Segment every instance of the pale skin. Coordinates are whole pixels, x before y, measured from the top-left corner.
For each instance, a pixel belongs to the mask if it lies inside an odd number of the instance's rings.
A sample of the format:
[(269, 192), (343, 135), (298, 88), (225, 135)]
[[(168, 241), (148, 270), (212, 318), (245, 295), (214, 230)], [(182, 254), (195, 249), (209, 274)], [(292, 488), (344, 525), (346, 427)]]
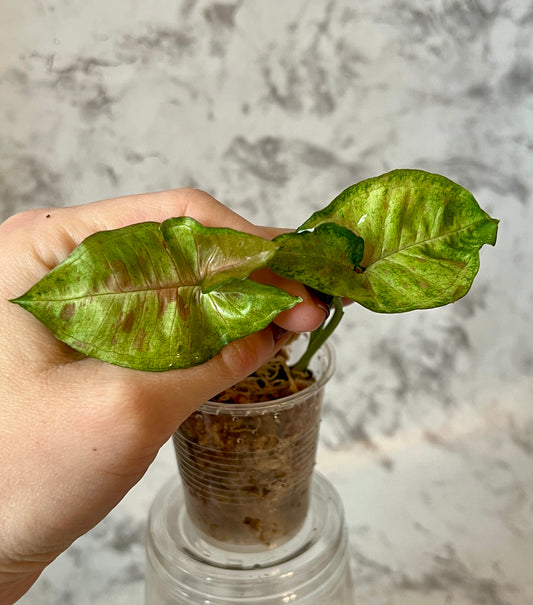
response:
[(252, 372), (282, 346), (291, 333), (313, 330), (324, 320), (326, 311), (301, 285), (264, 272), (256, 279), (277, 285), (304, 301), (278, 316), (273, 324), (261, 332), (227, 345), (213, 360), (191, 369), (154, 373), (126, 369), (81, 356), (62, 343), (26, 311), (8, 302), (26, 291), (64, 258), (86, 237), (95, 232), (144, 221), (161, 221), (174, 216), (189, 216), (208, 226), (230, 227), (270, 239), (276, 230), (254, 226), (202, 191), (188, 189), (123, 197), (70, 208), (33, 210), (15, 215), (0, 225), (0, 257), (2, 265), (0, 293), (0, 603), (11, 605), (27, 592), (46, 566), (79, 537), (101, 521), (141, 478), (159, 450), (186, 417), (208, 399)]

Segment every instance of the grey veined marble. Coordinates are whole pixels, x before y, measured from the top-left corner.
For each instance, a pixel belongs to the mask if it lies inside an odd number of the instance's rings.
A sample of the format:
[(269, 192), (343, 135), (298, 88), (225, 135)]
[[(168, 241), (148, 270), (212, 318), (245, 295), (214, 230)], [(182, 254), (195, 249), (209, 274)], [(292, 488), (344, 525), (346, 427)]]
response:
[[(454, 306), (396, 316), (375, 315), (355, 305), (350, 308), (335, 339), (339, 362), (325, 405), (318, 468), (332, 480), (344, 500), (351, 541), (357, 605), (528, 605), (533, 603), (533, 301), (533, 196), (533, 2), (529, 0), (242, 0), (236, 1), (144, 0), (4, 0), (0, 5), (0, 219), (25, 208), (69, 205), (129, 193), (191, 185), (204, 189), (254, 222), (294, 227), (353, 182), (399, 167), (415, 167), (445, 174), (470, 189), (490, 214), (501, 219), (498, 246), (482, 250), (481, 271), (470, 294)], [(47, 570), (21, 603), (25, 605), (142, 604), (144, 567), (143, 538), (146, 515), (154, 493), (176, 467), (171, 450), (165, 447), (144, 479), (100, 525), (77, 542)]]

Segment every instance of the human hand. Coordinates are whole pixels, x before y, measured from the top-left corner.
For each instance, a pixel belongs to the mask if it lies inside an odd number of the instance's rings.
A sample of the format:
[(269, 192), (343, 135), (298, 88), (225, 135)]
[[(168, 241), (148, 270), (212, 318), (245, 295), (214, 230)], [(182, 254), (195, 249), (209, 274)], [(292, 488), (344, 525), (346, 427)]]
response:
[(18, 297), (61, 261), (89, 234), (147, 220), (161, 221), (173, 216), (189, 216), (208, 226), (229, 227), (269, 238), (274, 232), (250, 224), (205, 193), (196, 190), (182, 189), (168, 192), (131, 196), (69, 208), (30, 211), (13, 216), (0, 226), (0, 440), (0, 603), (11, 604), (26, 592), (46, 566), (80, 536), (99, 522), (143, 475), (161, 447), (190, 413), (211, 397), (253, 372), (284, 344), (287, 333), (313, 330), (324, 320), (324, 313), (302, 285), (270, 275), (261, 278), (303, 298), (303, 303), (283, 313), (267, 329), (226, 346), (214, 359), (198, 367), (161, 373), (143, 372), (114, 366), (80, 355), (58, 340), (41, 324), (7, 299)]

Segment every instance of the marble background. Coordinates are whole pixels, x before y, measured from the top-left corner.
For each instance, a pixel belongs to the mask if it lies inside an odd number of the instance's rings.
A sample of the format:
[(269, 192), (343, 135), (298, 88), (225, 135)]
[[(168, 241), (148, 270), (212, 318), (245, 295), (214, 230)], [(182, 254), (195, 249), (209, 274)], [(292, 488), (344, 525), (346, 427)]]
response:
[[(318, 466), (338, 488), (347, 511), (357, 605), (526, 605), (533, 602), (533, 294), (532, 266), (533, 150), (533, 2), (529, 0), (198, 0), (91, 0), (2, 0), (0, 7), (0, 219), (25, 208), (70, 205), (123, 194), (190, 185), (204, 189), (254, 222), (294, 227), (351, 183), (403, 166), (443, 173), (470, 189), (489, 213), (501, 220), (498, 246), (483, 249), (481, 271), (469, 296), (451, 307), (396, 316), (375, 315), (355, 305), (346, 312), (341, 338), (337, 334), (338, 366), (325, 403)], [(56, 561), (20, 603), (24, 605), (141, 605), (143, 598), (145, 520), (154, 494), (176, 467), (172, 451), (166, 445), (144, 479), (103, 522)]]

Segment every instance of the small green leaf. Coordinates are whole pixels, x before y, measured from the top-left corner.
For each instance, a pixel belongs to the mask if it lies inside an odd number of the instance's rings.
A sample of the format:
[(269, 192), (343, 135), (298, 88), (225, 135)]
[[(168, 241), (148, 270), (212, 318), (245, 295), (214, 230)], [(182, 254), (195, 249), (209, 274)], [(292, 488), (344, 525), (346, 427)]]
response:
[(381, 176), (363, 181), (345, 190), (324, 209), (315, 213), (298, 230), (314, 228), (325, 223), (335, 223), (353, 231), (364, 239), (365, 249), (362, 261), (363, 273), (354, 273), (342, 295), (358, 302), (373, 311), (391, 313), (434, 307), (453, 302), (467, 293), (479, 267), (479, 249), (485, 244), (495, 245), (498, 222), (481, 209), (472, 195), (465, 189), (442, 176), (416, 170), (396, 170)]
[(363, 256), (364, 244), (363, 239), (345, 227), (332, 223), (323, 223), (314, 228), (280, 235), (273, 240), (279, 247), (269, 263), (269, 267), (275, 272), (284, 276), (301, 282), (321, 292), (336, 296), (343, 296), (348, 289), (353, 277), (354, 272), (360, 271), (359, 265)]
[(207, 229), (189, 217), (168, 220), (161, 224), (149, 222), (94, 234), (81, 243), (69, 257), (44, 277), (24, 295), (13, 301), (25, 308), (52, 330), (59, 339), (85, 354), (114, 364), (137, 369), (156, 371), (188, 367), (202, 363), (216, 355), (225, 344), (266, 327), (281, 311), (291, 308), (301, 300), (281, 290), (245, 279), (251, 271), (263, 267), (274, 253), (276, 245), (261, 238), (229, 229)]

